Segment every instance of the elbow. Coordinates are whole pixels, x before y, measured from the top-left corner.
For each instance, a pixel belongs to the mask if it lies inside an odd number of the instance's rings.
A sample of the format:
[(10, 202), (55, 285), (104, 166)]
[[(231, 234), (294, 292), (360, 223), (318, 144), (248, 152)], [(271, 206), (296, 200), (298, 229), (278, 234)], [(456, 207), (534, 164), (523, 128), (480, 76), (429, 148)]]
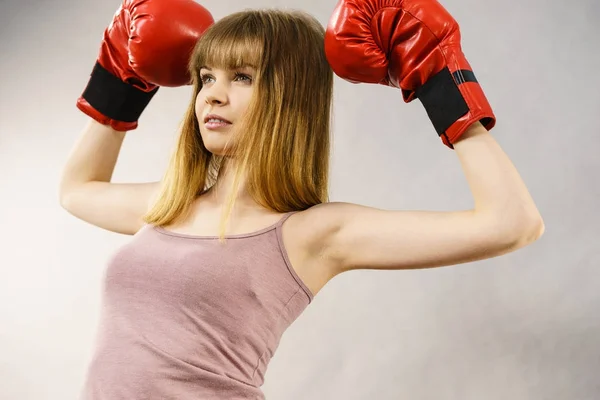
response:
[(58, 199), (60, 206), (64, 209), (68, 211), (69, 207), (69, 197), (62, 191), (58, 193)]
[(62, 181), (57, 191), (57, 195), (59, 203), (61, 207), (66, 208), (67, 201), (68, 197), (68, 192), (66, 186)]
[(509, 232), (506, 236), (511, 239), (512, 247), (515, 250), (524, 247), (537, 241), (545, 233), (545, 225), (541, 216), (537, 215), (538, 216), (521, 218), (509, 228)]
[(57, 192), (58, 201), (61, 207), (66, 210), (69, 211), (70, 206), (72, 201), (72, 197), (73, 190), (72, 185), (68, 185), (68, 186), (65, 184), (61, 184)]
[(487, 231), (491, 233), (490, 239), (494, 247), (498, 249), (499, 254), (503, 254), (514, 251), (533, 243), (539, 239), (545, 233), (545, 224), (538, 212), (532, 213), (524, 213), (520, 212), (515, 214), (507, 213), (486, 213), (484, 219)]
[(79, 186), (70, 179), (63, 176), (61, 180), (57, 189), (57, 193), (58, 201), (61, 207), (68, 211), (70, 203), (71, 203), (72, 195)]

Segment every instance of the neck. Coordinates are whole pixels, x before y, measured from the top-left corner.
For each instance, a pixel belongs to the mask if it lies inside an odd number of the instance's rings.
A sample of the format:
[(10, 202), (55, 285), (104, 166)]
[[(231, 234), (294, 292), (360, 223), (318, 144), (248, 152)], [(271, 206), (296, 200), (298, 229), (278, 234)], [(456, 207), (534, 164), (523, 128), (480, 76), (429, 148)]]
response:
[[(232, 188), (235, 176), (235, 165), (228, 158), (228, 162), (224, 164), (220, 170), (216, 183), (206, 192), (201, 196), (219, 208), (225, 207), (228, 200), (232, 192)], [(246, 176), (242, 175), (240, 179), (238, 191), (235, 201), (234, 210), (246, 210), (262, 208), (250, 196), (246, 188)]]

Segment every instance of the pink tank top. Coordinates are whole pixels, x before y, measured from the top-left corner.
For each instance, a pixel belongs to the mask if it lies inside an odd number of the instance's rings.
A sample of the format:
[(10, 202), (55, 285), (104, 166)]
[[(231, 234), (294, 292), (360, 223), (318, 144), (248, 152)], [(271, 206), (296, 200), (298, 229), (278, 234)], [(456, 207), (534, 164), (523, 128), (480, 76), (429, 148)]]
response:
[(81, 396), (86, 400), (206, 400), (265, 399), (261, 388), (267, 367), (284, 332), (313, 300), (313, 295), (293, 270), (283, 245), (281, 228), (285, 220), (295, 212), (286, 214), (274, 225), (253, 233), (227, 236), (226, 244), (220, 244), (217, 237), (196, 236), (171, 232), (155, 226), (147, 225), (134, 235), (132, 241), (116, 251), (109, 261), (104, 280), (101, 315), (95, 353), (89, 367)]

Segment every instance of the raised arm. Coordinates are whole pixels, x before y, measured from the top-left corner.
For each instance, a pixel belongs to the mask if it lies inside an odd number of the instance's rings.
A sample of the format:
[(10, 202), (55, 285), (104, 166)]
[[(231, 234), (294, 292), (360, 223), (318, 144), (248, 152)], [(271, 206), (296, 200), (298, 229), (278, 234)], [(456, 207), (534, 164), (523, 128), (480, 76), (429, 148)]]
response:
[(342, 78), (355, 83), (377, 83), (400, 89), (405, 101), (420, 100), (442, 142), (458, 156), (476, 204), (473, 209), (449, 212), (417, 211), (389, 211), (345, 203), (330, 203), (314, 209), (313, 218), (320, 228), (321, 255), (336, 273), (358, 268), (393, 269), (437, 267), (494, 257), (520, 248), (540, 237), (544, 230), (543, 220), (518, 172), (508, 157), (488, 131), (495, 127), (496, 117), (461, 48), (460, 28), (454, 18), (436, 0), (340, 0), (329, 23), (325, 40), (326, 53), (333, 70)]

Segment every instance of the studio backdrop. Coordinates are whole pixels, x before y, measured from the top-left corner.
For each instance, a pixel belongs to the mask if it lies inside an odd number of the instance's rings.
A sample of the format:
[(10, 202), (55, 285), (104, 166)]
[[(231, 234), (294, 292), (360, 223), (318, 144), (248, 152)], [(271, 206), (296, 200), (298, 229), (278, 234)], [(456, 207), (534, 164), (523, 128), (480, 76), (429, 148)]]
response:
[[(508, 400), (596, 400), (600, 398), (600, 87), (598, 39), (600, 35), (600, 3), (595, 0), (575, 0), (570, 2), (449, 0), (441, 1), (461, 25), (463, 48), (499, 120), (492, 133), (521, 173), (544, 219), (546, 230), (541, 240), (517, 252), (484, 261), (428, 270), (352, 271), (331, 280), (283, 337), (267, 373), (263, 389), (268, 400)], [(63, 166), (88, 117), (74, 107), (97, 57), (101, 37), (120, 1), (2, 0), (0, 9), (0, 400), (73, 400), (78, 396), (92, 352), (99, 316), (102, 282), (108, 258), (132, 237), (104, 231), (71, 216), (59, 205), (58, 188)], [(419, 101), (405, 104), (399, 90), (380, 85), (354, 84), (335, 79), (330, 199), (392, 210), (457, 210), (472, 207), (472, 198), (455, 152), (442, 145)], [(161, 179), (192, 91), (190, 87), (161, 88), (140, 119), (140, 128), (127, 134), (113, 178), (113, 182), (147, 182)], [(325, 26), (336, 4), (335, 0), (208, 0), (203, 3), (217, 19), (242, 9), (278, 7), (308, 11)]]

